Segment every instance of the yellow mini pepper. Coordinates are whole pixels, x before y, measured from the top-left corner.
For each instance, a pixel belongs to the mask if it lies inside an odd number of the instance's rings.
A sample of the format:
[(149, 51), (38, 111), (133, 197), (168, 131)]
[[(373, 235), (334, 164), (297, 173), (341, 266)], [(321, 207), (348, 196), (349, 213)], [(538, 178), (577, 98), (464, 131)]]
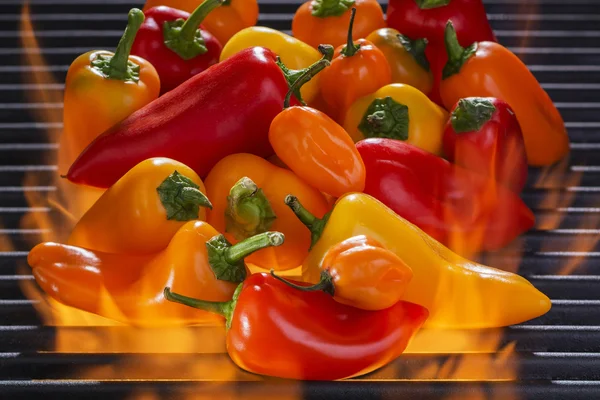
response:
[(448, 113), (430, 100), (427, 96), (417, 89), (411, 86), (403, 84), (391, 84), (383, 87), (372, 94), (359, 99), (348, 109), (343, 126), (353, 139), (356, 142), (365, 138), (388, 138), (402, 140), (437, 155), (442, 154), (442, 141), (444, 128), (448, 117)]
[[(234, 35), (224, 47), (219, 60), (223, 61), (245, 49), (257, 46), (268, 48), (279, 56), (281, 60), (280, 67), (286, 70), (297, 71), (290, 76), (290, 86), (304, 73), (307, 68), (321, 59), (322, 55), (318, 50), (299, 40), (293, 37), (276, 30), (265, 27), (250, 27), (240, 31)], [(307, 83), (301, 88), (300, 92), (304, 100), (309, 103), (316, 97), (319, 89), (319, 75), (316, 75)]]
[(431, 315), (425, 325), (432, 327), (465, 329), (501, 327), (519, 323), (535, 318), (547, 312), (552, 305), (549, 299), (521, 276), (479, 264), (460, 257), (375, 199), (365, 194), (347, 194), (339, 199), (328, 218), (318, 219), (307, 212), (293, 196), (286, 197), (286, 202), (298, 216), (312, 231), (313, 247), (303, 266), (303, 280), (316, 284), (320, 279), (321, 270), (320, 266), (328, 250), (341, 241), (357, 235), (366, 235), (381, 243), (401, 258), (413, 271), (413, 276), (402, 299), (426, 307)]
[(425, 54), (425, 49), (427, 45), (427, 39), (421, 39), (413, 40), (402, 34), (398, 31), (392, 28), (381, 28), (371, 33), (366, 39), (371, 42), (383, 52), (390, 66), (392, 75), (392, 83), (403, 83), (415, 87), (427, 95), (431, 92), (433, 85), (433, 77), (428, 60)]

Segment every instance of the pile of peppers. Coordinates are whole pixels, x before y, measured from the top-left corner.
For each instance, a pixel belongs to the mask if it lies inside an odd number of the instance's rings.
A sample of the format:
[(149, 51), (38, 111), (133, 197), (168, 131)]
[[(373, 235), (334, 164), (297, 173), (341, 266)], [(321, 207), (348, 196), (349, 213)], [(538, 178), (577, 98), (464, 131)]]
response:
[(389, 0), (387, 20), (376, 0), (310, 0), (300, 6), (292, 22), (292, 36), (256, 24), (259, 6), (255, 0), (148, 0), (143, 10), (132, 9), (115, 53), (99, 50), (80, 55), (68, 70), (65, 89), (64, 128), (59, 151), (59, 170), (78, 197), (77, 222), (65, 243), (41, 242), (30, 251), (28, 261), (38, 285), (55, 300), (72, 307), (138, 327), (224, 322), (228, 354), (240, 368), (259, 374), (291, 379), (334, 380), (367, 374), (399, 357), (419, 329), (483, 329), (513, 325), (541, 316), (552, 307), (549, 299), (521, 276), (469, 261), (481, 252), (502, 249), (535, 225), (533, 213), (519, 196), (527, 181), (528, 166), (548, 166), (566, 157), (570, 143), (560, 113), (526, 66), (496, 40), (480, 0)]

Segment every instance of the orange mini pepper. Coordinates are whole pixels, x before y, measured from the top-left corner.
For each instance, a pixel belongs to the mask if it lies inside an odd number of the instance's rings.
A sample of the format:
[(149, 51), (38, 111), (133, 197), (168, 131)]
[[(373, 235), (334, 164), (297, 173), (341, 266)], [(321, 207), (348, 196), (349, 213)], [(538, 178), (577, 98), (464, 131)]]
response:
[(356, 21), (356, 26), (352, 35), (354, 40), (364, 38), (374, 30), (385, 27), (385, 22), (382, 9), (377, 0), (311, 0), (301, 5), (294, 16), (292, 23), (292, 32), (293, 36), (316, 48), (321, 44), (329, 44), (335, 47), (339, 46), (346, 42), (347, 28), (351, 18), (350, 8), (354, 7), (360, 11), (359, 16)]
[(322, 291), (331, 295), (340, 303), (367, 310), (380, 310), (390, 307), (401, 300), (408, 284), (412, 278), (412, 271), (396, 254), (386, 249), (379, 241), (364, 235), (359, 235), (347, 239), (331, 247), (325, 254), (321, 264), (321, 280), (313, 286), (302, 286), (294, 284), (277, 276), (271, 271), (273, 276), (291, 286), (303, 291)]
[(166, 158), (152, 158), (139, 163), (103, 194), (74, 227), (67, 244), (101, 251), (115, 253), (150, 254), (163, 250), (177, 231), (187, 221), (195, 219), (205, 220), (205, 207), (212, 207), (211, 203), (204, 194), (205, 190), (203, 183), (199, 177), (192, 169), (177, 161)]
[(391, 69), (384, 54), (370, 42), (364, 39), (353, 42), (352, 37), (353, 25), (356, 9), (353, 9), (348, 30), (348, 43), (337, 48), (331, 66), (321, 73), (321, 93), (328, 106), (327, 109), (335, 120), (339, 122), (343, 121), (346, 111), (358, 98), (372, 93), (391, 82)]
[(349, 192), (359, 192), (363, 190), (365, 185), (365, 167), (352, 139), (343, 128), (321, 111), (305, 106), (290, 106), (291, 95), (313, 76), (329, 65), (333, 51), (332, 46), (323, 46), (318, 47), (323, 53), (323, 58), (308, 69), (291, 87), (284, 102), (284, 110), (272, 121), (269, 132), (269, 140), (279, 159), (297, 175), (305, 181), (321, 191), (332, 196), (337, 197)]
[[(221, 6), (211, 12), (202, 22), (202, 26), (215, 36), (222, 45), (225, 45), (230, 38), (236, 33), (245, 28), (256, 25), (259, 14), (259, 8), (257, 0), (226, 0)], [(178, 9), (192, 13), (204, 0), (147, 0), (143, 10), (145, 11), (153, 7), (163, 5)]]
[(286, 242), (278, 248), (264, 249), (250, 256), (247, 261), (262, 268), (280, 270), (287, 270), (300, 266), (308, 253), (311, 240), (311, 235), (297, 219), (292, 211), (285, 205), (284, 200), (288, 193), (295, 193), (308, 209), (320, 216), (326, 214), (330, 207), (324, 196), (289, 170), (278, 167), (257, 156), (243, 153), (227, 156), (215, 165), (205, 180), (208, 196), (212, 199), (213, 207), (206, 220), (233, 243), (250, 236), (269, 230), (278, 230), (286, 235)]
[(171, 286), (180, 292), (209, 301), (229, 301), (238, 285), (249, 273), (242, 259), (252, 252), (270, 246), (277, 246), (284, 242), (283, 234), (276, 232), (266, 232), (233, 246), (208, 223), (200, 221), (190, 221), (181, 227), (173, 237), (166, 249), (154, 255), (136, 256), (128, 254), (113, 254), (67, 245), (48, 242), (37, 245), (28, 255), (28, 261), (37, 282), (43, 290), (56, 300), (66, 305), (122, 322), (142, 326), (183, 325), (212, 321), (216, 318), (208, 313), (179, 306), (168, 301), (163, 297), (164, 286)]
[(538, 166), (551, 165), (566, 156), (569, 151), (569, 140), (563, 119), (551, 99), (522, 61), (505, 47), (495, 42), (477, 42), (466, 48), (459, 44), (453, 24), (449, 21), (446, 27), (445, 38), (449, 59), (444, 69), (440, 92), (445, 107), (450, 110), (461, 98), (474, 97), (495, 97), (508, 103), (514, 111), (522, 130), (529, 165)]

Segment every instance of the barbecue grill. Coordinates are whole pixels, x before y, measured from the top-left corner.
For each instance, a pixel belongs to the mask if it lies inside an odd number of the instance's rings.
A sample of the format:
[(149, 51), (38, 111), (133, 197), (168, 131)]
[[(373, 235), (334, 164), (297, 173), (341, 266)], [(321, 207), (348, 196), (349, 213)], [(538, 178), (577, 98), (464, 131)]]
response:
[[(552, 311), (536, 320), (501, 330), (424, 332), (415, 341), (419, 351), (408, 353), (388, 366), (365, 377), (339, 382), (292, 382), (255, 376), (236, 369), (224, 352), (222, 327), (197, 327), (181, 329), (137, 329), (80, 320), (59, 327), (48, 318), (49, 307), (39, 293), (26, 265), (27, 252), (36, 241), (52, 236), (49, 226), (38, 222), (61, 217), (53, 204), (37, 201), (56, 191), (53, 159), (57, 150), (57, 133), (61, 130), (62, 89), (68, 65), (76, 56), (91, 49), (113, 49), (124, 28), (127, 11), (140, 0), (31, 0), (27, 10), (21, 0), (0, 0), (0, 398), (15, 398), (43, 394), (51, 398), (78, 397), (144, 399), (175, 398), (306, 399), (587, 399), (600, 399), (600, 166), (600, 0), (485, 0), (488, 15), (499, 40), (525, 61), (558, 106), (566, 122), (572, 143), (570, 159), (547, 170), (532, 169), (523, 199), (536, 212), (537, 227), (501, 252), (483, 255), (481, 261), (494, 267), (517, 270), (553, 300)], [(292, 17), (300, 0), (260, 0), (260, 24), (289, 32)]]

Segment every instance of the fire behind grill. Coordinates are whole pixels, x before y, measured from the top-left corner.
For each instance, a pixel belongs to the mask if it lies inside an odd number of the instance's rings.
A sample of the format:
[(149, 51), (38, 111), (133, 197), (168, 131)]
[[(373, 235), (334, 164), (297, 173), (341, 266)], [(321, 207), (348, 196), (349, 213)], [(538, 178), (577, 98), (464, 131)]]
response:
[[(519, 271), (553, 300), (553, 310), (539, 319), (505, 329), (499, 347), (513, 346), (514, 354), (502, 366), (517, 373), (509, 378), (500, 372), (482, 377), (476, 368), (489, 366), (486, 354), (411, 354), (402, 357), (389, 366), (364, 378), (342, 382), (320, 383), (297, 383), (259, 378), (240, 372), (226, 382), (216, 381), (212, 370), (196, 371), (198, 364), (232, 367), (220, 345), (199, 340), (198, 354), (162, 353), (137, 353), (135, 343), (154, 339), (162, 330), (139, 330), (131, 340), (131, 351), (113, 352), (104, 340), (125, 327), (93, 326), (60, 328), (67, 339), (86, 341), (94, 352), (56, 352), (57, 327), (44, 326), (31, 301), (20, 288), (32, 279), (25, 267), (26, 253), (41, 231), (21, 229), (20, 221), (26, 213), (46, 214), (53, 212), (44, 206), (31, 210), (24, 197), (55, 191), (51, 181), (56, 167), (43, 162), (56, 151), (56, 144), (47, 140), (47, 131), (60, 129), (60, 121), (38, 119), (46, 111), (63, 107), (60, 103), (33, 103), (29, 94), (38, 88), (22, 77), (34, 71), (50, 71), (58, 82), (63, 82), (69, 63), (79, 54), (93, 48), (113, 48), (122, 32), (127, 10), (135, 4), (125, 0), (32, 0), (31, 17), (46, 65), (23, 65), (28, 51), (20, 47), (19, 26), (22, 1), (1, 0), (0, 11), (0, 398), (46, 393), (49, 397), (157, 398), (195, 394), (204, 398), (294, 398), (327, 399), (377, 398), (386, 399), (600, 399), (600, 247), (597, 242), (600, 223), (600, 1), (588, 0), (558, 1), (488, 0), (485, 5), (499, 40), (523, 58), (557, 104), (567, 124), (573, 147), (568, 165), (548, 171), (532, 170), (523, 199), (537, 213), (537, 227), (525, 236), (522, 248), (514, 244), (504, 251), (482, 257), (485, 263), (501, 268), (520, 263)], [(299, 0), (260, 0), (262, 24), (287, 31)], [(407, 371), (426, 369), (436, 364), (441, 369), (424, 373), (419, 380), (409, 381)], [(61, 95), (63, 84), (45, 85), (44, 92), (56, 97)], [(37, 176), (36, 186), (22, 186), (26, 172)], [(454, 374), (460, 361), (465, 361), (473, 368)], [(213, 328), (193, 328), (200, 338)], [(484, 341), (488, 331), (476, 333)]]

